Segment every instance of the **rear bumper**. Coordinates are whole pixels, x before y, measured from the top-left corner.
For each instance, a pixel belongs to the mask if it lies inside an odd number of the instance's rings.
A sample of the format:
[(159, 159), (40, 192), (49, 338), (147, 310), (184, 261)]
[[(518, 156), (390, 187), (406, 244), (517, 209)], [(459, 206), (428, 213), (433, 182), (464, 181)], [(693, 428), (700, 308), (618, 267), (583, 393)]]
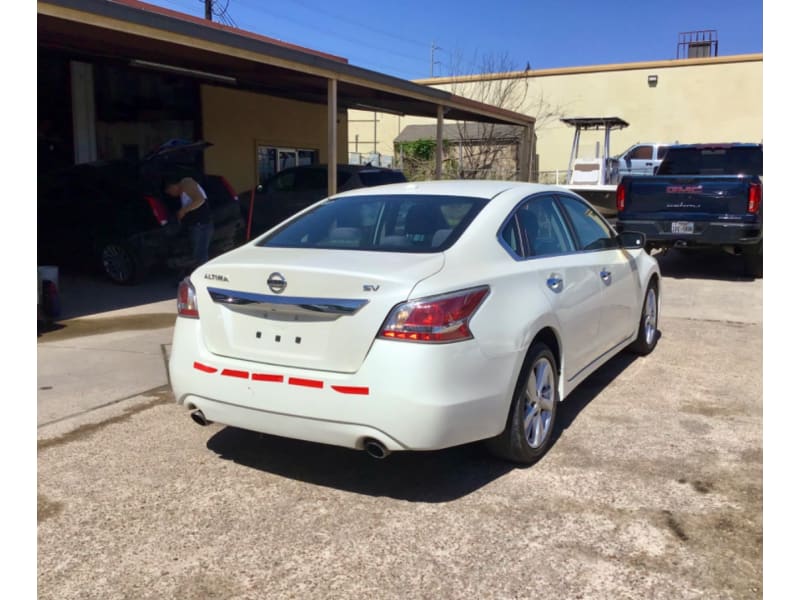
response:
[(203, 344), (199, 320), (177, 318), (169, 366), (171, 384), (178, 403), (192, 409), (199, 408), (210, 421), (274, 435), (363, 450), (365, 439), (374, 438), (391, 450), (431, 450), (454, 446), (494, 436), (501, 432), (505, 425), (518, 367), (516, 354), (488, 360), (474, 341), (443, 345), (427, 345), (381, 340), (376, 340), (358, 372), (349, 374), (289, 368), (212, 355)]
[(647, 245), (670, 247), (675, 245), (696, 246), (745, 246), (757, 244), (761, 241), (763, 232), (761, 223), (738, 223), (695, 221), (687, 220), (694, 223), (694, 234), (680, 234), (672, 233), (672, 223), (679, 219), (659, 220), (617, 219), (617, 231), (633, 231), (645, 233)]

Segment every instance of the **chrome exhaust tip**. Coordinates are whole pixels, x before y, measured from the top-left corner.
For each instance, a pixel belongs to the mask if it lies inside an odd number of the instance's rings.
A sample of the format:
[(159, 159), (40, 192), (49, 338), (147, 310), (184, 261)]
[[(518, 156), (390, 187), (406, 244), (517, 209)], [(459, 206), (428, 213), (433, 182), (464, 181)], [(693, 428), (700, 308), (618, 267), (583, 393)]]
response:
[(190, 415), (192, 420), (196, 423), (201, 426), (205, 426), (209, 425), (212, 421), (208, 421), (201, 410), (194, 410)]
[(367, 439), (364, 443), (364, 449), (369, 456), (376, 459), (385, 459), (391, 452), (386, 448), (384, 444), (374, 439)]

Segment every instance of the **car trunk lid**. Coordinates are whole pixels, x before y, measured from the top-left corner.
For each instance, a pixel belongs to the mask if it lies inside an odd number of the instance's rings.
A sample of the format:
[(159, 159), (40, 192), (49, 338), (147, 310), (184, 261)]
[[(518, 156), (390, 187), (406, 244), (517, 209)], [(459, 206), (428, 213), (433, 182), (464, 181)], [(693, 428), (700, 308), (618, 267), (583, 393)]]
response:
[(395, 305), (406, 300), (417, 283), (439, 271), (445, 263), (443, 253), (420, 254), (337, 250), (266, 248), (253, 246), (241, 249), (229, 257), (224, 257), (204, 266), (192, 276), (196, 287), (204, 342), (212, 354), (278, 366), (350, 373), (357, 371), (367, 354), (384, 320)]

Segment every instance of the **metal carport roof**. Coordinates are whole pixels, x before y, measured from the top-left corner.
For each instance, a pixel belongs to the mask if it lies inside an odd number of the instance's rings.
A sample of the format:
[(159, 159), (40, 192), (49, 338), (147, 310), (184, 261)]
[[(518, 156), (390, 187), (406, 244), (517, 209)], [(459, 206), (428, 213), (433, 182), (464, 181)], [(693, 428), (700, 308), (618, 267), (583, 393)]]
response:
[(218, 80), (240, 88), (303, 101), (327, 104), (327, 80), (334, 79), (337, 83), (338, 106), (342, 108), (357, 108), (437, 118), (437, 106), (442, 106), (447, 119), (526, 125), (533, 125), (532, 117), (474, 101), (443, 91), (348, 64), (345, 59), (303, 48), (241, 30), (133, 0), (47, 0), (38, 2), (38, 42), (40, 46), (130, 61), (135, 60), (167, 65), (213, 75), (223, 75)]

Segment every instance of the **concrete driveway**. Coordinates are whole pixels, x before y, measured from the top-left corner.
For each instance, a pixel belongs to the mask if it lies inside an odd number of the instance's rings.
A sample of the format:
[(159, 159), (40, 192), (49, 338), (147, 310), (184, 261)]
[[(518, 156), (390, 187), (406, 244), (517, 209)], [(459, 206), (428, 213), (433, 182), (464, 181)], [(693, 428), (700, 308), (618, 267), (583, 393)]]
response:
[[(216, 425), (200, 428), (172, 400), (164, 367), (170, 337), (169, 312), (157, 305), (138, 309), (145, 317), (117, 313), (88, 327), (82, 320), (39, 338), (38, 587), (39, 598), (161, 599), (166, 598), (762, 598), (762, 281), (739, 279), (739, 262), (729, 257), (699, 258), (668, 254), (660, 258), (664, 275), (661, 339), (655, 352), (644, 359), (621, 354), (584, 383), (560, 408), (558, 435), (548, 454), (532, 468), (516, 468), (487, 457), (479, 443), (438, 452), (393, 455), (381, 462), (354, 451), (271, 437)], [(106, 352), (109, 360), (91, 376), (87, 368), (75, 382), (58, 362)], [(120, 377), (131, 354), (140, 380)]]

